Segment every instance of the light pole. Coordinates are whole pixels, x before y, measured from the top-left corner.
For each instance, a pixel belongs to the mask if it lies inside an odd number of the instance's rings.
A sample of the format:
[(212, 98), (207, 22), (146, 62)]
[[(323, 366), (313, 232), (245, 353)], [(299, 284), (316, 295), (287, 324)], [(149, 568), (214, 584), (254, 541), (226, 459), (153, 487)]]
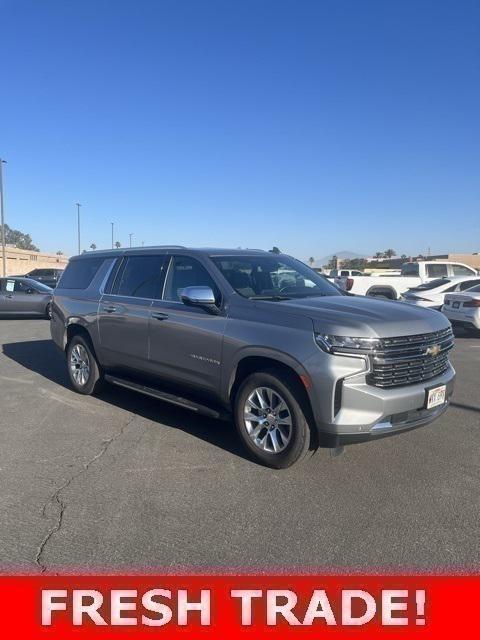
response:
[(77, 209), (77, 225), (78, 245), (78, 253), (80, 256), (81, 250), (80, 229), (80, 207), (83, 206), (79, 203), (76, 203)]
[(115, 223), (111, 222), (111, 247), (113, 250), (114, 246), (114, 224)]
[(3, 185), (3, 164), (7, 162), (0, 158), (0, 203), (1, 225), (1, 233), (2, 255), (2, 264), (3, 276), (6, 277), (6, 246), (5, 233), (4, 210)]
[(129, 235), (129, 245), (131, 249), (132, 246), (132, 236), (135, 234), (131, 233)]

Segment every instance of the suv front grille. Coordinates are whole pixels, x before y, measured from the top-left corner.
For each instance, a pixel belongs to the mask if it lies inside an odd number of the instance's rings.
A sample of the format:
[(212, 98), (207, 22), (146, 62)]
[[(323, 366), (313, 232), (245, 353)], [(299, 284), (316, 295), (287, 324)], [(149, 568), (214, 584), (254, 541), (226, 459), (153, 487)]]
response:
[(382, 339), (380, 348), (375, 350), (372, 359), (372, 369), (368, 377), (368, 383), (374, 386), (385, 388), (413, 384), (428, 380), (442, 374), (448, 369), (449, 361), (448, 355), (454, 344), (453, 331), (449, 328), (443, 330), (426, 334)]

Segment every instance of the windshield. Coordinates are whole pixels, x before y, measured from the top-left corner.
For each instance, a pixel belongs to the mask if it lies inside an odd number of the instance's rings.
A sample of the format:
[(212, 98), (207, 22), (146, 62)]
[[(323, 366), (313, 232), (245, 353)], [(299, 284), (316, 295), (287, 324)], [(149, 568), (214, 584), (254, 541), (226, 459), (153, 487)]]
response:
[(342, 293), (325, 278), (294, 258), (286, 256), (260, 256), (232, 256), (212, 257), (213, 261), (230, 284), (241, 296), (253, 299), (279, 300), (293, 298), (342, 295)]
[(416, 287), (410, 288), (408, 292), (431, 290), (451, 282), (451, 280), (447, 278), (438, 278), (426, 283), (421, 284)]
[(26, 281), (31, 287), (39, 292), (46, 293), (51, 292), (52, 288), (39, 282), (34, 280), (26, 279)]

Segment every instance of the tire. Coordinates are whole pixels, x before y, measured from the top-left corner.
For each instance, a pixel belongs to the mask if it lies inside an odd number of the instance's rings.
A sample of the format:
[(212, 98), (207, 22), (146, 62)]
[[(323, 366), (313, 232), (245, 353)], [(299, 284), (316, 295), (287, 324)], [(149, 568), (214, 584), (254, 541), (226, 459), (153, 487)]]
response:
[[(68, 373), (72, 387), (78, 393), (86, 395), (91, 395), (99, 391), (103, 384), (103, 376), (100, 365), (98, 363), (89, 340), (80, 335), (75, 335), (68, 344), (67, 351), (67, 365)], [(75, 371), (79, 372), (77, 375)]]
[[(289, 467), (302, 459), (310, 448), (311, 432), (307, 417), (308, 413), (298, 383), (281, 371), (269, 370), (252, 374), (243, 381), (235, 397), (234, 404), (235, 424), (242, 443), (253, 458), (267, 466), (279, 469)], [(265, 407), (265, 411), (260, 410), (261, 405)], [(255, 416), (249, 420), (245, 416)]]

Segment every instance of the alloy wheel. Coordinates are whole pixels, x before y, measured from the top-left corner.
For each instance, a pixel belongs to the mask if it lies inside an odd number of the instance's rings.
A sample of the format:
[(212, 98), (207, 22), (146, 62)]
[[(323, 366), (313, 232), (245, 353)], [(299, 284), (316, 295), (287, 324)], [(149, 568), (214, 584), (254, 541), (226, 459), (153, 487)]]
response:
[(73, 348), (70, 355), (70, 370), (73, 378), (76, 384), (83, 386), (88, 382), (90, 375), (90, 360), (86, 348), (81, 344), (76, 344)]
[(244, 420), (247, 432), (253, 442), (259, 449), (271, 453), (280, 453), (288, 446), (292, 435), (292, 417), (286, 401), (278, 392), (268, 387), (257, 387), (249, 394), (244, 404)]

